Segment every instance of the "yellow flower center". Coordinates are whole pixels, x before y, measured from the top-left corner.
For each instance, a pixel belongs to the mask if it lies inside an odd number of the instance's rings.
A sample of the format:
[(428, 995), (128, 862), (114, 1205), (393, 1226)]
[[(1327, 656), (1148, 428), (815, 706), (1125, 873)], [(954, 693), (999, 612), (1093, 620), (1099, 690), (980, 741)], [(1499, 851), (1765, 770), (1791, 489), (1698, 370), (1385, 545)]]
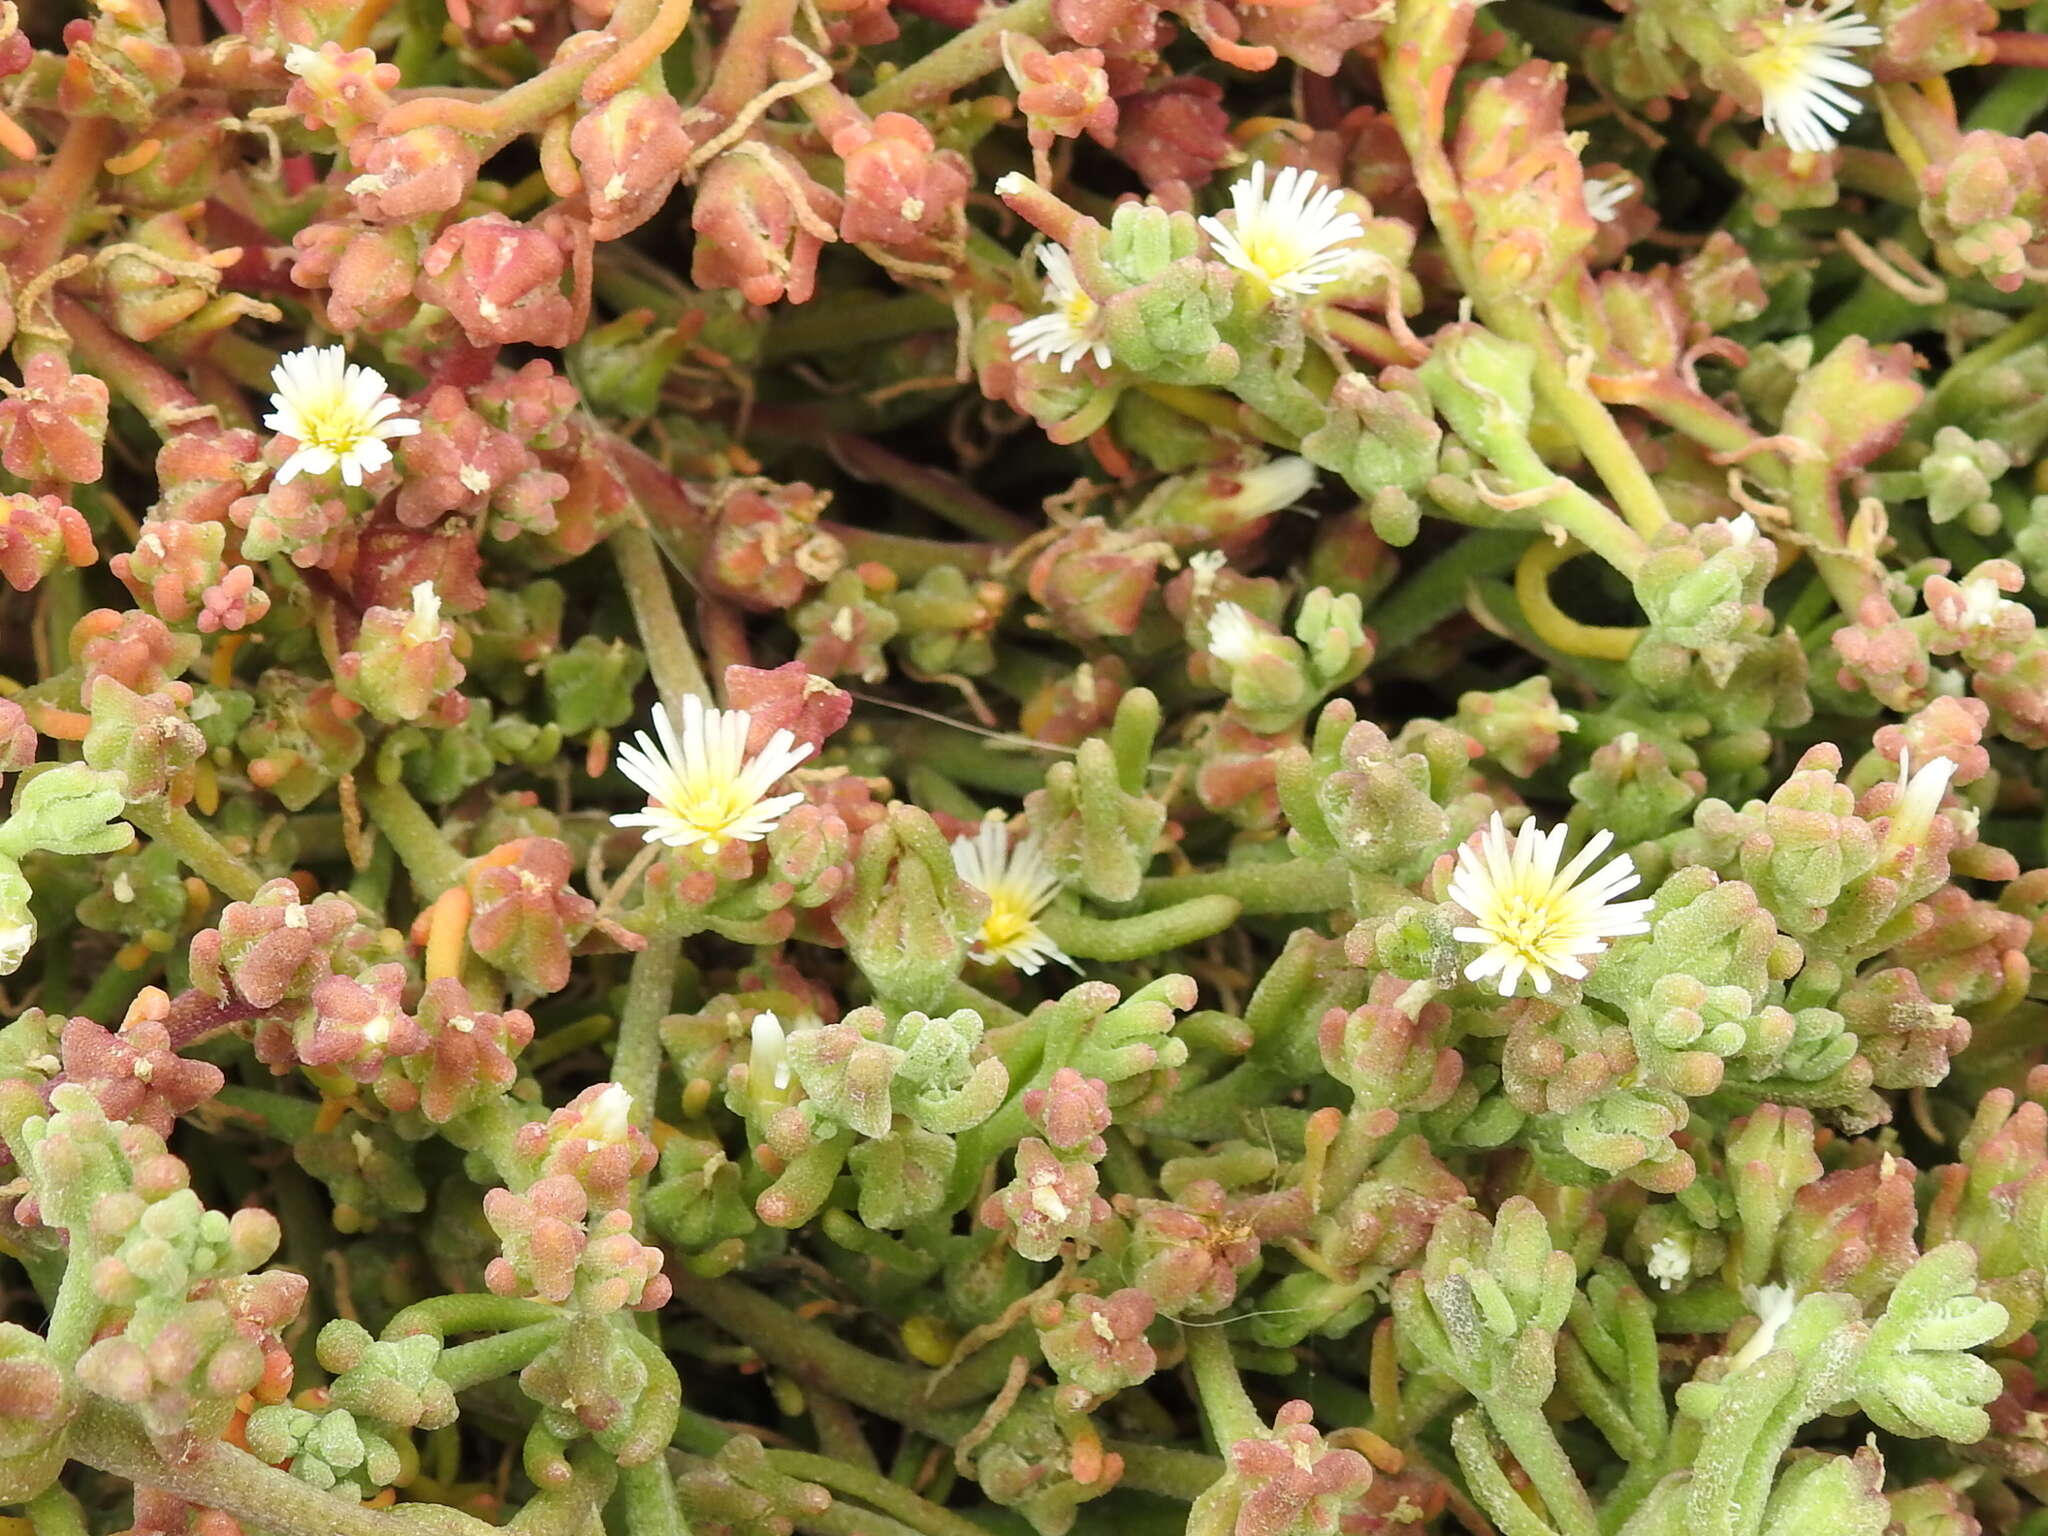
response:
[(1015, 891), (999, 888), (990, 893), (990, 910), (982, 928), (983, 945), (993, 954), (1001, 954), (1028, 939), (1035, 927), (1031, 905), (1028, 899)]
[(301, 424), (308, 433), (302, 440), (305, 445), (344, 455), (360, 445), (367, 434), (363, 417), (345, 397), (304, 404), (300, 410)]
[(1077, 289), (1068, 296), (1061, 307), (1061, 313), (1068, 326), (1077, 333), (1084, 333), (1092, 324), (1099, 306), (1089, 293)]
[(1300, 241), (1290, 229), (1263, 223), (1247, 231), (1239, 230), (1239, 243), (1250, 263), (1269, 281), (1278, 281), (1296, 270), (1304, 256)]
[(1815, 46), (1824, 41), (1827, 26), (1810, 18), (1790, 18), (1772, 27), (1770, 39), (1762, 49), (1741, 59), (1742, 66), (1763, 92), (1770, 94), (1798, 87), (1805, 81), (1811, 64), (1810, 55)]
[(725, 780), (715, 783), (689, 786), (669, 808), (676, 817), (701, 833), (705, 852), (715, 853), (731, 827), (741, 820), (759, 801), (735, 781)]
[(1557, 904), (1547, 891), (1531, 894), (1527, 891), (1509, 890), (1500, 893), (1493, 911), (1487, 915), (1485, 927), (1503, 944), (1532, 966), (1548, 967), (1557, 952), (1561, 914)]

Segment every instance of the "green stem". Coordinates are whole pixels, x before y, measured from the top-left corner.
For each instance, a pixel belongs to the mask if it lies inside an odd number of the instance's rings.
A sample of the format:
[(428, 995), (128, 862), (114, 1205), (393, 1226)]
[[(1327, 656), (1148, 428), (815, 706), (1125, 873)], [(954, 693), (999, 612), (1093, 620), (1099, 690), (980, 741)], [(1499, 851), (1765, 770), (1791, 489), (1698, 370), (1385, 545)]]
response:
[(87, 1528), (79, 1501), (59, 1484), (53, 1484), (25, 1504), (24, 1511), (33, 1528), (35, 1536), (87, 1536)]
[(976, 1402), (997, 1390), (1009, 1366), (1001, 1351), (990, 1349), (937, 1382), (930, 1372), (871, 1355), (745, 1285), (730, 1280), (706, 1280), (676, 1266), (671, 1275), (677, 1298), (750, 1346), (768, 1362), (804, 1382), (816, 1382), (846, 1401), (945, 1439), (957, 1438), (972, 1422), (948, 1410)]
[(1591, 1501), (1541, 1408), (1515, 1403), (1488, 1402), (1484, 1406), (1488, 1420), (1523, 1469), (1542, 1498), (1551, 1520), (1562, 1536), (1601, 1536)]
[(623, 1510), (622, 1530), (629, 1536), (692, 1536), (680, 1510), (668, 1455), (661, 1454), (644, 1463), (619, 1471), (619, 1489)]
[(1512, 572), (1533, 536), (1521, 530), (1474, 529), (1464, 535), (1405, 582), (1401, 583), (1366, 616), (1377, 637), (1378, 654), (1395, 656), (1435, 626), (1463, 609), (1469, 587), (1476, 581)]
[[(129, 1483), (163, 1489), (197, 1507), (220, 1510), (248, 1526), (283, 1536), (492, 1536), (497, 1528), (448, 1506), (412, 1503), (392, 1511), (372, 1509), (356, 1500), (327, 1493), (221, 1440), (190, 1445), (184, 1458), (174, 1460), (161, 1455), (130, 1414), (101, 1400), (88, 1399), (71, 1426), (66, 1446), (73, 1459)], [(530, 1536), (541, 1536), (530, 1527), (521, 1527)]]
[(459, 1392), (522, 1369), (550, 1346), (561, 1335), (566, 1321), (559, 1316), (444, 1350), (434, 1372), (454, 1390)]
[(1276, 915), (1332, 911), (1349, 906), (1352, 898), (1350, 874), (1340, 859), (1296, 859), (1267, 863), (1247, 863), (1196, 874), (1147, 878), (1142, 884), (1140, 900), (1152, 908), (1220, 894), (1237, 900), (1245, 915)]
[(1929, 397), (1928, 406), (1932, 415), (1960, 380), (1967, 379), (1991, 364), (2000, 361), (2048, 334), (2048, 301), (2044, 301), (2019, 319), (1958, 359), (1945, 371)]
[(541, 1323), (559, 1320), (565, 1315), (561, 1309), (539, 1301), (497, 1296), (486, 1292), (444, 1294), (409, 1305), (393, 1316), (383, 1329), (382, 1339), (393, 1340), (424, 1333), (441, 1340), (451, 1333), (507, 1333)]
[(1214, 1444), (1225, 1453), (1238, 1441), (1261, 1436), (1266, 1428), (1242, 1383), (1222, 1324), (1184, 1327), (1188, 1365), (1194, 1379), (1196, 1392)]
[(879, 483), (978, 538), (1013, 544), (1037, 530), (1035, 524), (975, 491), (946, 471), (906, 460), (868, 439), (852, 433), (833, 433), (826, 441), (827, 450), (849, 473), (862, 480)]
[(466, 861), (442, 833), (439, 827), (402, 784), (384, 782), (368, 775), (358, 780), (359, 803), (397, 853), (422, 899), (435, 900), (459, 881)]
[[(1479, 296), (1480, 313), (1503, 334), (1531, 345), (1536, 357), (1534, 380), (1538, 395), (1566, 425), (1630, 526), (1638, 535), (1649, 536), (1672, 521), (1653, 480), (1605, 406), (1582, 384), (1574, 381), (1550, 325), (1528, 301), (1516, 294)], [(1633, 569), (1586, 541), (1627, 573)]]
[(319, 1107), (311, 1101), (272, 1090), (229, 1084), (221, 1089), (215, 1097), (217, 1102), (259, 1122), (264, 1132), (287, 1144), (295, 1144), (312, 1135)]
[[(835, 1503), (819, 1513), (803, 1515), (796, 1528), (809, 1536), (914, 1536), (913, 1529), (888, 1516), (839, 1503)], [(984, 1530), (979, 1536), (989, 1536)]]
[(232, 901), (253, 901), (264, 879), (223, 846), (187, 809), (144, 802), (129, 806), (123, 816), (153, 841), (168, 844), (186, 866)]
[[(579, 1536), (591, 1527), (617, 1481), (618, 1467), (613, 1458), (593, 1441), (582, 1440), (569, 1453), (573, 1475), (566, 1487), (544, 1490), (531, 1497), (505, 1527), (497, 1528), (524, 1536)], [(407, 1505), (408, 1510), (422, 1506)]]
[(1070, 955), (1082, 959), (1109, 961), (1138, 960), (1214, 936), (1232, 926), (1244, 910), (1240, 902), (1230, 895), (1218, 894), (1196, 897), (1126, 918), (1098, 918), (1068, 909), (1047, 910), (1038, 921), (1045, 934)]
[(659, 1026), (670, 1010), (678, 970), (680, 942), (657, 935), (634, 958), (613, 1058), (613, 1079), (630, 1095), (632, 1123), (650, 1136), (653, 1131), (662, 1057)]
[(820, 1484), (837, 1494), (861, 1500), (925, 1536), (989, 1536), (984, 1529), (927, 1500), (910, 1489), (874, 1471), (865, 1470), (837, 1459), (794, 1450), (769, 1450), (766, 1460), (773, 1469), (792, 1477)]
[(715, 700), (681, 619), (671, 586), (667, 566), (649, 531), (637, 522), (621, 525), (610, 540), (656, 685), (671, 721), (681, 725), (683, 698), (693, 695), (709, 705)]
[(1855, 622), (1866, 597), (1884, 595), (1879, 580), (1867, 566), (1846, 552), (1837, 485), (1831, 464), (1803, 458), (1792, 466), (1788, 500), (1794, 526), (1811, 542), (1810, 553), (1815, 566), (1844, 616)]
[(1120, 1457), (1125, 1465), (1119, 1487), (1189, 1502), (1226, 1473), (1228, 1467), (1220, 1458), (1192, 1451), (1110, 1439), (1104, 1448)]
[(94, 1259), (84, 1233), (77, 1233), (52, 1309), (45, 1337), (51, 1354), (64, 1366), (73, 1366), (91, 1343), (107, 1305), (92, 1287)]
[(995, 12), (875, 87), (861, 98), (860, 106), (872, 116), (886, 110), (909, 111), (937, 103), (954, 90), (983, 76), (1000, 65), (1003, 33), (1016, 32), (1038, 37), (1051, 34), (1054, 24), (1051, 0), (1016, 0)]
[[(956, 322), (950, 307), (922, 293), (880, 297), (864, 294), (831, 303), (831, 296), (822, 293), (808, 305), (776, 314), (762, 341), (761, 359), (767, 363), (849, 350), (868, 350), (913, 334), (952, 329)], [(779, 434), (783, 412), (764, 406), (755, 419), (757, 428), (770, 436)]]
[(58, 1010), (52, 1005), (53, 1011), (71, 1012), (115, 1028), (135, 996), (160, 970), (163, 957), (152, 955), (143, 964), (131, 969), (121, 964), (110, 964), (103, 969), (75, 1008)]

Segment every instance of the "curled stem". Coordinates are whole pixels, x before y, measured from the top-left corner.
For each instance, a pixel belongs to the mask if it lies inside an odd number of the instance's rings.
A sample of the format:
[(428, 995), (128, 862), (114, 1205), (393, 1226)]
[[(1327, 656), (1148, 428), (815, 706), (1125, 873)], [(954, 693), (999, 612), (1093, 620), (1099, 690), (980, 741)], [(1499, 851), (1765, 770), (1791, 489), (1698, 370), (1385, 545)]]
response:
[(1644, 632), (1640, 627), (1590, 626), (1569, 617), (1556, 606), (1548, 586), (1551, 574), (1584, 551), (1570, 545), (1560, 546), (1540, 539), (1527, 547), (1515, 569), (1514, 588), (1524, 616), (1539, 638), (1563, 654), (1612, 661), (1625, 661)]

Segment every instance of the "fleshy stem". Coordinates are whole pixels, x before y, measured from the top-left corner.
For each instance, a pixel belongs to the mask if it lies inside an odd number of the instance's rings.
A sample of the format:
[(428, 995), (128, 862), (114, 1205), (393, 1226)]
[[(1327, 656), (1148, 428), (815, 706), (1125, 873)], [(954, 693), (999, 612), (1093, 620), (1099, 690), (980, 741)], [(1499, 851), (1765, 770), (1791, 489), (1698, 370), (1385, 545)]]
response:
[[(1463, 191), (1442, 142), (1444, 99), (1466, 42), (1464, 28), (1444, 28), (1439, 21), (1449, 9), (1436, 0), (1403, 0), (1380, 67), (1382, 87), (1449, 260), (1464, 290), (1473, 295), (1482, 318), (1501, 334), (1530, 346), (1536, 354), (1534, 385), (1546, 405), (1564, 422), (1630, 525), (1640, 535), (1650, 534), (1672, 521), (1658, 491), (1610, 413), (1583, 384), (1574, 382), (1554, 331), (1530, 299), (1487, 283), (1470, 244), (1472, 222)], [(1611, 553), (1589, 538), (1588, 545), (1612, 561)]]
[(234, 902), (253, 900), (263, 879), (226, 848), (185, 807), (140, 803), (129, 806), (122, 815), (153, 841), (168, 844), (186, 866)]
[(620, 1500), (623, 1512), (622, 1528), (639, 1536), (692, 1536), (678, 1505), (669, 1456), (657, 1455), (650, 1460), (621, 1470), (619, 1476)]
[(1588, 1494), (1539, 1405), (1500, 1402), (1497, 1395), (1483, 1404), (1486, 1418), (1521, 1466), (1542, 1499), (1553, 1523), (1562, 1536), (1599, 1536), (1599, 1528)]
[(24, 1511), (36, 1536), (88, 1536), (82, 1510), (76, 1498), (59, 1483), (54, 1483), (24, 1506)]
[(45, 1339), (52, 1355), (66, 1366), (74, 1365), (90, 1344), (107, 1307), (93, 1286), (94, 1256), (82, 1251), (87, 1244), (80, 1242), (66, 1265), (57, 1295), (53, 1303)]
[(1231, 928), (1244, 910), (1238, 901), (1225, 893), (1195, 897), (1127, 918), (1100, 918), (1069, 909), (1054, 909), (1043, 914), (1039, 924), (1047, 936), (1076, 958), (1110, 961), (1133, 961), (1206, 939)]
[(1368, 618), (1378, 636), (1380, 655), (1397, 655), (1416, 639), (1461, 610), (1471, 584), (1511, 571), (1532, 536), (1522, 530), (1474, 529), (1463, 536), (1408, 579), (1397, 584), (1384, 601), (1370, 610)]
[(446, 1349), (435, 1366), (435, 1374), (458, 1392), (521, 1370), (561, 1336), (567, 1317), (560, 1317)]
[(632, 1122), (642, 1131), (652, 1134), (662, 1055), (658, 1030), (662, 1019), (669, 1012), (678, 966), (679, 942), (656, 936), (634, 957), (613, 1060), (613, 1079), (630, 1094)]
[(435, 900), (459, 881), (465, 861), (428, 814), (400, 783), (384, 783), (368, 774), (357, 781), (360, 805), (393, 847), (422, 898)]
[(511, 1332), (558, 1318), (561, 1310), (546, 1303), (529, 1299), (502, 1297), (483, 1292), (446, 1294), (411, 1304), (393, 1316), (381, 1332), (384, 1339), (393, 1340), (424, 1333), (440, 1339), (451, 1333)]
[(199, 418), (214, 414), (179, 380), (142, 349), (115, 333), (90, 307), (59, 292), (51, 296), (57, 320), (70, 337), (77, 362), (108, 385), (143, 414), (160, 437), (168, 438), (173, 432)]
[(1556, 606), (1549, 588), (1549, 576), (1582, 551), (1571, 545), (1562, 547), (1540, 539), (1529, 546), (1516, 566), (1514, 588), (1524, 616), (1540, 639), (1564, 654), (1611, 661), (1625, 661), (1644, 632), (1640, 628), (1587, 625), (1571, 618)]
[(987, 498), (944, 471), (904, 459), (864, 437), (842, 432), (829, 435), (825, 446), (842, 467), (859, 479), (879, 483), (978, 538), (1013, 543), (1037, 531), (1036, 525)]
[(715, 115), (720, 121), (729, 122), (750, 106), (767, 85), (774, 44), (789, 34), (797, 9), (797, 0), (743, 0), (737, 15), (731, 24), (712, 79), (696, 111)]
[(1188, 1364), (1212, 1439), (1219, 1450), (1225, 1452), (1237, 1441), (1260, 1436), (1265, 1428), (1240, 1379), (1223, 1325), (1184, 1327)]
[(771, 1364), (802, 1382), (814, 1382), (849, 1402), (950, 1441), (971, 1427), (971, 1418), (952, 1411), (993, 1394), (1007, 1372), (1008, 1354), (992, 1347), (939, 1382), (927, 1371), (873, 1356), (748, 1286), (732, 1281), (700, 1278), (680, 1266), (671, 1266), (675, 1297), (754, 1349)]
[(646, 527), (631, 522), (615, 531), (610, 540), (657, 688), (671, 720), (681, 721), (683, 698), (693, 694), (707, 704), (715, 702), (701, 666), (679, 614), (665, 561)]
[[(67, 1449), (72, 1458), (127, 1482), (164, 1489), (198, 1507), (221, 1510), (247, 1525), (287, 1536), (492, 1536), (497, 1528), (448, 1506), (413, 1503), (388, 1513), (325, 1492), (221, 1440), (197, 1445), (186, 1459), (175, 1461), (160, 1455), (136, 1422), (125, 1412), (104, 1402), (89, 1399), (68, 1431)], [(530, 1532), (534, 1525), (515, 1519), (514, 1525)]]
[(118, 126), (109, 118), (84, 115), (71, 117), (54, 156), (38, 177), (32, 194), (15, 213), (27, 233), (12, 263), (18, 290), (60, 260), (72, 222), (94, 206), (93, 190), (105, 159), (118, 141)]
[(1308, 912), (1326, 912), (1349, 906), (1352, 896), (1349, 871), (1339, 859), (1296, 859), (1270, 863), (1242, 864), (1196, 874), (1148, 878), (1142, 883), (1140, 900), (1152, 908), (1197, 897), (1220, 894), (1236, 898), (1247, 915), (1278, 915)]
[(1043, 38), (1054, 26), (1051, 0), (1018, 0), (980, 21), (868, 92), (859, 103), (871, 116), (886, 110), (908, 111), (940, 101), (953, 90), (980, 78), (1000, 65), (1003, 34), (1015, 32)]
[(988, 1536), (986, 1531), (889, 1478), (838, 1459), (794, 1450), (771, 1450), (766, 1453), (769, 1465), (780, 1473), (822, 1485), (835, 1493), (861, 1500), (926, 1536)]

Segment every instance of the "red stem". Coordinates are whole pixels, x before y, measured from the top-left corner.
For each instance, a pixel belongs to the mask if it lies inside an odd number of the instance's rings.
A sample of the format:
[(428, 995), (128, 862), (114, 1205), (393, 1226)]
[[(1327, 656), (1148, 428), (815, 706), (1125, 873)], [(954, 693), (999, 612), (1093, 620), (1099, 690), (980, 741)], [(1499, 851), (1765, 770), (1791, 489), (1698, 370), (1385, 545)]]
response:
[(1986, 40), (1992, 48), (1991, 64), (2036, 68), (2048, 68), (2048, 34), (2013, 32), (1994, 32)]

